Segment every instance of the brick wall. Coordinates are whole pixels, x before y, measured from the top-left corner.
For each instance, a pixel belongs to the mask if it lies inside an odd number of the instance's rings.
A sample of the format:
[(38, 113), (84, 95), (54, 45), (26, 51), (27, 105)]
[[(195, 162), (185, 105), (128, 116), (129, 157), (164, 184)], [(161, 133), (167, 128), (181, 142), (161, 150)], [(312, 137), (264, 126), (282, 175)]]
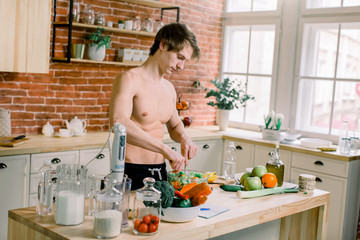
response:
[[(64, 121), (71, 119), (76, 116), (87, 121), (89, 131), (100, 131), (109, 129), (108, 116), (109, 102), (113, 80), (120, 73), (130, 68), (104, 64), (66, 63), (51, 63), (49, 74), (32, 74), (0, 72), (0, 106), (11, 111), (12, 134), (33, 134), (40, 133), (43, 125), (48, 121), (55, 126), (55, 130), (65, 126)], [(215, 118), (215, 110), (206, 105), (205, 93), (193, 87), (193, 82), (198, 80), (208, 86), (210, 81), (218, 75), (220, 58), (221, 36), (221, 18), (224, 0), (160, 0), (180, 5), (180, 22), (187, 24), (197, 36), (202, 53), (201, 60), (197, 63), (190, 63), (178, 74), (166, 77), (173, 83), (178, 94), (191, 103), (190, 109), (179, 113), (183, 116), (190, 116), (193, 120), (193, 125), (213, 125)], [(149, 17), (156, 19), (160, 17), (160, 10), (148, 7), (125, 3), (114, 0), (79, 0), (82, 10), (86, 4), (90, 4), (97, 11), (103, 12), (107, 21), (117, 22), (120, 18), (125, 19), (133, 16), (138, 12), (142, 19)], [(112, 48), (107, 50), (106, 60), (115, 61), (116, 57), (116, 49), (121, 47), (149, 49), (154, 38), (113, 33), (109, 33), (112, 39)], [(65, 52), (67, 40), (67, 29), (58, 29), (56, 35), (55, 56), (65, 56)], [(57, 0), (57, 20), (65, 20), (69, 2), (65, 0)], [(73, 43), (82, 43), (87, 33), (84, 29), (73, 29)], [(172, 11), (165, 11), (163, 20), (165, 24), (175, 21), (176, 10)]]

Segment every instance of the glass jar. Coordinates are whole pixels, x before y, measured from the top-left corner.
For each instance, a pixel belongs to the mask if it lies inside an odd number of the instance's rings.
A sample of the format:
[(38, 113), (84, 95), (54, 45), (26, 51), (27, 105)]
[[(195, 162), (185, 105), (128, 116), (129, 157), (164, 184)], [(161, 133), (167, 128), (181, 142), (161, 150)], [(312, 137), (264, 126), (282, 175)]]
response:
[(94, 11), (89, 4), (86, 4), (84, 10), (82, 11), (81, 18), (82, 23), (87, 24), (94, 24), (95, 20), (95, 16)]
[(158, 232), (158, 226), (160, 222), (161, 204), (160, 197), (162, 193), (153, 187), (155, 182), (153, 178), (148, 177), (143, 180), (145, 186), (142, 188), (137, 190), (134, 200), (133, 219), (133, 232), (138, 235), (150, 235), (154, 234)]
[(146, 18), (143, 25), (143, 29), (141, 30), (148, 32), (153, 32), (154, 30), (154, 23), (153, 19), (149, 18)]
[(136, 31), (140, 31), (141, 29), (141, 21), (140, 16), (136, 16), (133, 20), (133, 23), (132, 30)]
[(93, 234), (98, 238), (112, 238), (120, 235), (122, 226), (122, 213), (123, 199), (122, 192), (116, 189), (116, 181), (111, 181), (106, 178), (105, 181), (105, 189), (104, 189), (96, 194), (96, 205), (94, 217)]
[[(76, 23), (80, 22), (80, 3), (78, 1), (74, 1), (73, 3), (72, 16), (72, 21), (74, 22), (78, 22)], [(69, 21), (70, 17), (70, 9), (69, 7), (67, 17), (67, 21)]]
[(356, 154), (359, 148), (359, 138), (357, 137), (351, 137), (350, 140), (350, 146), (351, 144), (350, 151), (351, 153)]
[(103, 13), (101, 12), (97, 12), (95, 18), (95, 25), (105, 26), (105, 17)]
[(154, 25), (154, 31), (157, 32), (164, 26), (163, 22), (161, 20), (157, 19)]

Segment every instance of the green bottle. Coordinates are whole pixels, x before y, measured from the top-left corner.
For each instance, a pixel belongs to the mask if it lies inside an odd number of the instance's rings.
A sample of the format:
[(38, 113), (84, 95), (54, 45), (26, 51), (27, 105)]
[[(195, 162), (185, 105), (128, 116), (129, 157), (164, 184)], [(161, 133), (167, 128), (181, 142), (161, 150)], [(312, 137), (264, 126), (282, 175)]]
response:
[(269, 173), (273, 173), (277, 178), (278, 183), (278, 187), (280, 187), (283, 185), (284, 171), (284, 165), (282, 161), (280, 160), (279, 151), (279, 145), (276, 145), (276, 146), (270, 154), (270, 159), (266, 165), (267, 170)]

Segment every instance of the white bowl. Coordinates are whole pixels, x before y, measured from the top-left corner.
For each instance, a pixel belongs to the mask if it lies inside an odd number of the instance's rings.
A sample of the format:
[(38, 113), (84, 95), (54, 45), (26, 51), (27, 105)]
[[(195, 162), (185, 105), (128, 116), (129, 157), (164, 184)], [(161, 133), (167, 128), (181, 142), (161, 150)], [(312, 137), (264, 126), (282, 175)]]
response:
[(188, 222), (194, 220), (199, 215), (200, 211), (200, 204), (199, 206), (184, 208), (180, 208), (170, 207), (163, 209), (162, 210), (164, 214), (165, 215), (161, 217), (161, 220), (169, 222)]

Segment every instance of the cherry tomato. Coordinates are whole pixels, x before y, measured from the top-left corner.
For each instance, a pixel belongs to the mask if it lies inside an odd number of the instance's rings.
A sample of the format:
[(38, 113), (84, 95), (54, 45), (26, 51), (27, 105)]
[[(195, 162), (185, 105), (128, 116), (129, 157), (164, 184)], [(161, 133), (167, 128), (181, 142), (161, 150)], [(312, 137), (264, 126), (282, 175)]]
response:
[(149, 226), (149, 230), (148, 230), (150, 233), (155, 232), (157, 231), (157, 227), (159, 227), (155, 224), (150, 224)]
[(137, 230), (138, 230), (139, 227), (141, 223), (141, 220), (140, 219), (136, 219), (134, 222), (134, 229)]
[(144, 223), (141, 223), (137, 231), (144, 233), (146, 233), (148, 230), (148, 225)]
[(152, 216), (151, 221), (151, 223), (156, 224), (160, 223), (159, 222), (159, 218), (156, 216)]
[(147, 216), (144, 216), (142, 220), (142, 223), (149, 224), (150, 224), (151, 220), (151, 218), (148, 214)]

